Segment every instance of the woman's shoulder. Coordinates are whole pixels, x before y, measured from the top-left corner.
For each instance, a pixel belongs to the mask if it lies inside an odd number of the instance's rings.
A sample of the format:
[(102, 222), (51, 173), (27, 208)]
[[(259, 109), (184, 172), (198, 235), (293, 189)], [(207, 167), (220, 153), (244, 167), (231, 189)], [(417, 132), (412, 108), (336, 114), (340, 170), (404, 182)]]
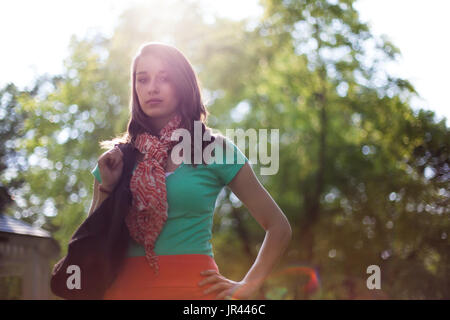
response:
[(207, 131), (210, 136), (214, 138), (214, 142), (211, 143), (213, 143), (217, 146), (225, 148), (232, 148), (234, 147), (234, 143), (229, 138), (218, 131), (214, 131), (210, 128), (208, 128)]
[(222, 153), (226, 151), (227, 150), (225, 149), (230, 147), (230, 143), (228, 138), (221, 133), (216, 131), (213, 131), (210, 127), (205, 130), (207, 131), (205, 135), (207, 140), (211, 141), (209, 145), (209, 150), (215, 150), (211, 153), (203, 153), (204, 157), (206, 157), (205, 159), (208, 163), (212, 161), (212, 157), (216, 152), (219, 148)]
[[(210, 133), (214, 138), (214, 142), (212, 142), (214, 147), (214, 155), (218, 150), (220, 153), (214, 156), (215, 162), (214, 160), (213, 164), (219, 164), (219, 165), (227, 163), (227, 164), (234, 163), (239, 162), (237, 163), (242, 163), (246, 161), (246, 157), (245, 156), (234, 142), (228, 137), (219, 132), (213, 132), (211, 129)], [(239, 161), (238, 159), (242, 157)]]
[(233, 179), (236, 174), (248, 160), (232, 140), (228, 137), (220, 133), (213, 133), (214, 141), (212, 142), (214, 146), (213, 150), (214, 154), (210, 154), (213, 158), (208, 163), (207, 167), (213, 174), (217, 176), (221, 184), (222, 185), (226, 185)]

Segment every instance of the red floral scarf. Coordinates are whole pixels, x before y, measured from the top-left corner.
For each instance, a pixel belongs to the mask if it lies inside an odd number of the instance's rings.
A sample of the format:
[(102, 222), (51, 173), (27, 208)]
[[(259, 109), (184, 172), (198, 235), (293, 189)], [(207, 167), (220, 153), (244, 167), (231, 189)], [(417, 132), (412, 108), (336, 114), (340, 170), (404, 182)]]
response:
[(130, 182), (130, 189), (132, 193), (132, 205), (130, 210), (125, 219), (131, 237), (138, 243), (144, 246), (147, 260), (157, 274), (159, 270), (158, 259), (154, 252), (155, 243), (168, 217), (168, 210), (167, 195), (165, 179), (165, 168), (167, 161), (169, 152), (177, 142), (169, 140), (173, 131), (179, 127), (181, 122), (181, 118), (177, 113), (169, 121), (164, 128), (159, 131), (159, 137), (146, 133), (139, 134), (136, 139), (135, 146), (144, 156), (143, 161), (139, 162), (134, 172)]

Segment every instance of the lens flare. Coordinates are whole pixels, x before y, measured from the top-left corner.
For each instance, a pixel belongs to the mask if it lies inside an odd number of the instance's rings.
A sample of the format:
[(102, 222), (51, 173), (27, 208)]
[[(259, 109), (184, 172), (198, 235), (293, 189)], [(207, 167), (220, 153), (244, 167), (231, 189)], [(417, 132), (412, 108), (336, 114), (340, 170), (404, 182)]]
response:
[[(272, 274), (269, 278), (273, 280), (275, 279), (279, 280), (282, 278), (289, 277), (289, 278), (293, 277), (304, 276), (308, 277), (308, 282), (299, 289), (305, 294), (311, 294), (316, 292), (321, 287), (319, 274), (316, 269), (307, 265), (302, 265), (298, 264), (296, 265), (292, 265)], [(226, 300), (239, 300), (238, 296), (239, 298), (240, 289), (237, 289), (230, 295), (226, 297)]]
[(304, 293), (309, 294), (316, 292), (320, 287), (320, 279), (318, 271), (314, 268), (307, 265), (291, 265), (274, 274), (274, 277), (291, 276), (305, 276), (309, 277), (308, 281), (301, 289)]

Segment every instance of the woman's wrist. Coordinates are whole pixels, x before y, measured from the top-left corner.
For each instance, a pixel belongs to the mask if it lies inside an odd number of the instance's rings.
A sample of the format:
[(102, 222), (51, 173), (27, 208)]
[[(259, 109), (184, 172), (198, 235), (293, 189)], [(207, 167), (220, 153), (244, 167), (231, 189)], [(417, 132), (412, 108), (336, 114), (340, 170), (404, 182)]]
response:
[(247, 280), (245, 276), (244, 279), (241, 280), (240, 283), (251, 288), (256, 291), (260, 289), (263, 285), (265, 279), (263, 278), (249, 279), (247, 276)]

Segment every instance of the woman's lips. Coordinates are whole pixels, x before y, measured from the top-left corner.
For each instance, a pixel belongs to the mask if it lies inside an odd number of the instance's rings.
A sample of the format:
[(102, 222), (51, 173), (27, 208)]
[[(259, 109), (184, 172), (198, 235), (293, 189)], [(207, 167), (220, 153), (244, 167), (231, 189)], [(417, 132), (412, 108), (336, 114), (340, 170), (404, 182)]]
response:
[(158, 99), (150, 99), (152, 100), (148, 100), (147, 103), (151, 105), (158, 104), (162, 102), (162, 100)]

